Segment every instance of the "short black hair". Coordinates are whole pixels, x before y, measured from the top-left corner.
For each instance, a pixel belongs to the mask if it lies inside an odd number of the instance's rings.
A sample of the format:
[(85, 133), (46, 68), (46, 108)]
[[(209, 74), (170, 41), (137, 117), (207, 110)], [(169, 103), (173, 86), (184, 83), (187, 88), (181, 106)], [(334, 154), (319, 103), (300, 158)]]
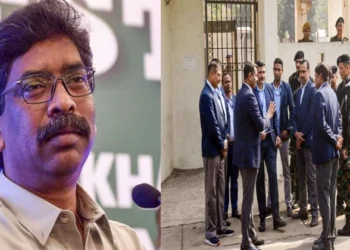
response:
[(259, 60), (255, 63), (257, 67), (263, 67), (266, 65), (261, 61)]
[(221, 65), (222, 64), (220, 60), (216, 58), (214, 58), (210, 61), (209, 65), (210, 64), (213, 62), (215, 62)]
[(302, 51), (297, 51), (294, 58), (294, 61), (298, 59), (304, 59), (304, 52)]
[(217, 70), (223, 68), (220, 66), (222, 65), (214, 61), (212, 61), (208, 66), (208, 75), (212, 72), (216, 72)]
[(247, 79), (250, 73), (254, 73), (253, 74), (255, 73), (255, 68), (256, 70), (257, 65), (251, 62), (246, 62), (244, 66), (244, 79)]
[(331, 72), (330, 68), (327, 64), (323, 63), (319, 63), (316, 67), (315, 69), (315, 73), (318, 74), (319, 74), (323, 77), (322, 78), (325, 82), (328, 81), (332, 73)]
[(331, 65), (331, 69), (330, 67), (332, 74), (336, 74), (338, 70), (338, 67), (334, 65), (332, 67)]
[(310, 69), (310, 65), (308, 60), (304, 59), (303, 59), (300, 64), (301, 66), (301, 64), (305, 64), (306, 63), (308, 71)]
[(350, 56), (347, 54), (342, 54), (342, 55), (338, 57), (337, 61), (337, 65), (338, 67), (340, 63), (347, 64), (349, 64), (350, 62)]
[[(65, 36), (72, 40), (78, 51), (85, 66), (92, 67), (92, 54), (88, 30), (83, 25), (83, 15), (73, 8), (70, 4), (63, 0), (42, 0), (39, 2), (31, 4), (14, 12), (0, 23), (0, 94), (5, 89), (11, 69), (14, 60), (25, 54), (35, 43), (54, 37), (61, 36)], [(3, 113), (5, 104), (2, 96), (0, 96), (0, 115)]]
[(276, 58), (274, 61), (274, 64), (280, 64), (282, 67), (283, 69), (283, 62), (280, 58)]

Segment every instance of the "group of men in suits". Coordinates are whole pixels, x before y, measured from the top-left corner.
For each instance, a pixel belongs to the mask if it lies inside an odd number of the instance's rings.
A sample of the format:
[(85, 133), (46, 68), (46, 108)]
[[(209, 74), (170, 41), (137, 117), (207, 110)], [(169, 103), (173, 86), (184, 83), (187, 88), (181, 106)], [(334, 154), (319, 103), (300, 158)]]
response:
[[(347, 155), (348, 131), (342, 124), (341, 117), (346, 116), (343, 110), (350, 110), (350, 106), (346, 109), (348, 103), (342, 105), (342, 116), (340, 114), (339, 88), (337, 97), (330, 83), (334, 69), (321, 62), (315, 69), (315, 81), (311, 81), (309, 61), (301, 59), (297, 68), (297, 80), (301, 83), (294, 95), (290, 84), (282, 81), (283, 61), (277, 57), (273, 65), (274, 79), (272, 83), (265, 83), (265, 65), (260, 60), (255, 64), (247, 62), (244, 67), (244, 81), (236, 97), (232, 93), (232, 81), (230, 75), (222, 71), (220, 63), (213, 60), (208, 66), (208, 77), (200, 97), (200, 114), (202, 133), (202, 155), (204, 160), (205, 178), (206, 226), (205, 242), (215, 246), (220, 244), (219, 237), (234, 235), (234, 231), (227, 228), (226, 218), (230, 198), (234, 217), (241, 218), (242, 240), (241, 249), (259, 249), (256, 247), (265, 243), (259, 239), (254, 229), (252, 210), (254, 191), (256, 185), (260, 219), (259, 232), (265, 232), (265, 219), (268, 214), (266, 201), (268, 192), (272, 213), (274, 230), (283, 227), (288, 224), (279, 217), (279, 207), (276, 159), (278, 149), (280, 152), (285, 183), (284, 187), (287, 216), (297, 219), (308, 220), (307, 204), (311, 205), (311, 226), (317, 226), (319, 211), (323, 220), (323, 231), (319, 239), (315, 240), (313, 250), (334, 249), (336, 206), (336, 187), (339, 162), (339, 150), (342, 149), (341, 165), (350, 166), (350, 159)], [(288, 159), (289, 139), (295, 137), (295, 150), (299, 190), (299, 212), (293, 215), (292, 208), (291, 181)], [(343, 93), (347, 82), (350, 80), (350, 57), (342, 55), (338, 61), (339, 71), (344, 82), (339, 87)], [(243, 192), (242, 213), (240, 216), (237, 208), (238, 192), (237, 178), (240, 171), (242, 179)], [(350, 235), (350, 209), (344, 229), (338, 231), (339, 235)], [(269, 192), (265, 191), (265, 164), (267, 172)], [(343, 200), (350, 206), (349, 193)], [(347, 101), (347, 94), (342, 94), (342, 98)], [(222, 81), (222, 90), (218, 87)]]

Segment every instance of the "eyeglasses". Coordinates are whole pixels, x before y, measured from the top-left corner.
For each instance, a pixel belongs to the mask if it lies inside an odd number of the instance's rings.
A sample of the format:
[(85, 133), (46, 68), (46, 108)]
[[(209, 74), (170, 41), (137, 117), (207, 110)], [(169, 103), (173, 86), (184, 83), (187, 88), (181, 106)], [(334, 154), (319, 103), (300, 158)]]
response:
[(38, 104), (48, 102), (53, 98), (58, 80), (61, 80), (64, 87), (69, 95), (73, 97), (81, 97), (89, 95), (94, 91), (95, 86), (95, 82), (94, 77), (95, 69), (88, 67), (79, 67), (67, 71), (59, 78), (55, 77), (51, 74), (41, 73), (43, 74), (34, 74), (23, 78), (15, 82), (15, 84), (8, 88), (4, 90), (0, 95), (3, 96), (18, 85), (21, 87), (22, 93), (23, 98), (26, 103), (31, 104)]

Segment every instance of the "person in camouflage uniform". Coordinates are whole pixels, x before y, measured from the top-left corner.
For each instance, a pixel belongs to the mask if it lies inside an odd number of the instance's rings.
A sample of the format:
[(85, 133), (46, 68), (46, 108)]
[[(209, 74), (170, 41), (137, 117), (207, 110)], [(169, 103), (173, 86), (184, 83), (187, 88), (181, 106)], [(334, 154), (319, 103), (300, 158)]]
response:
[[(342, 135), (344, 139), (342, 151), (341, 150), (340, 168), (338, 172), (337, 187), (338, 194), (337, 199), (337, 214), (345, 213), (346, 222), (343, 228), (337, 231), (339, 236), (350, 236), (350, 170), (350, 150), (350, 139), (349, 141), (350, 133), (350, 123), (349, 125), (350, 112), (350, 57), (348, 54), (344, 54), (337, 58), (337, 63), (342, 81), (339, 85), (337, 91), (337, 96), (341, 111), (342, 117), (343, 132)], [(345, 208), (343, 207), (345, 202)]]

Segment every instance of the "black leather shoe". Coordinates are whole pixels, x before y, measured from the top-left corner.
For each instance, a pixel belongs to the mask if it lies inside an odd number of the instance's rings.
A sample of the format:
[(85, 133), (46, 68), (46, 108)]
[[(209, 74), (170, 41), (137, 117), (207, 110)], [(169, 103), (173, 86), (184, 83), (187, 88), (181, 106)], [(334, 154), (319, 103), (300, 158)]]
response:
[(292, 214), (292, 219), (295, 219), (308, 220), (308, 214), (306, 213), (298, 213), (296, 214)]
[(237, 210), (236, 210), (232, 212), (232, 218), (234, 218), (241, 219), (241, 215), (239, 211)]
[(288, 224), (284, 221), (279, 217), (278, 216), (275, 220), (274, 218), (273, 225), (274, 230), (278, 230), (278, 228), (281, 228), (286, 226)]
[(310, 223), (310, 227), (314, 227), (318, 225), (318, 216), (312, 216), (311, 222)]
[(259, 229), (259, 232), (265, 232), (265, 228), (266, 230), (265, 225), (265, 218), (264, 220), (260, 220), (260, 223), (258, 231)]
[(287, 207), (287, 217), (292, 217), (293, 213), (293, 211), (291, 207)]
[(318, 239), (314, 241), (314, 245), (318, 245), (322, 242), (322, 238), (320, 236)]
[(257, 235), (256, 238), (252, 240), (252, 242), (255, 246), (259, 246), (264, 245), (264, 240), (259, 238), (258, 237)]
[(259, 250), (261, 249), (257, 247), (251, 244), (252, 245), (246, 246), (241, 246), (240, 249), (243, 250)]
[(314, 245), (312, 249), (313, 250), (332, 250), (333, 248), (330, 240), (324, 240), (319, 243), (321, 244)]

